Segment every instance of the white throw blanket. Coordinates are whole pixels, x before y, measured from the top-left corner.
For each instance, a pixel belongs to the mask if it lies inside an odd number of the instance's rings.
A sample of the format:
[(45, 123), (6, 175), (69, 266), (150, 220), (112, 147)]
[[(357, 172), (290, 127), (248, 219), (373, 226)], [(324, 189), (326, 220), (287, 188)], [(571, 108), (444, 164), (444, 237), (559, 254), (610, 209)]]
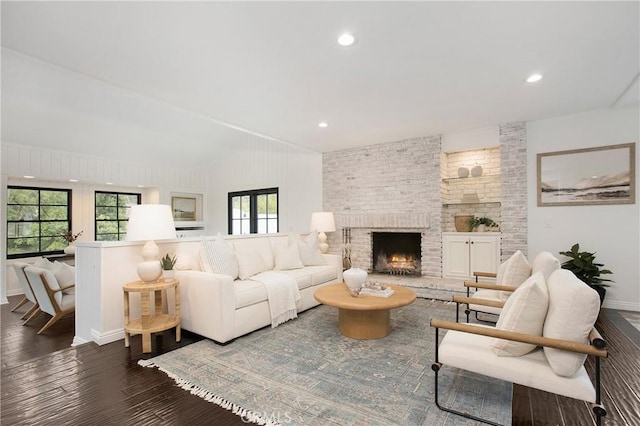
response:
[(292, 277), (286, 274), (270, 271), (266, 271), (251, 277), (250, 280), (258, 281), (264, 284), (266, 288), (271, 314), (272, 328), (273, 328), (291, 319), (297, 318), (297, 302), (301, 300), (300, 294), (296, 280)]

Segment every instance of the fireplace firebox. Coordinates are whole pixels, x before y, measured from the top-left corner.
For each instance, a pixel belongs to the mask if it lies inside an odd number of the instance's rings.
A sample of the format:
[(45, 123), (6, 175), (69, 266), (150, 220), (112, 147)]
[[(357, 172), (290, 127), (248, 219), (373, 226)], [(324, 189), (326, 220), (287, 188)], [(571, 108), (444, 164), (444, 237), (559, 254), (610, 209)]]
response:
[(373, 272), (395, 275), (421, 275), (421, 233), (417, 232), (372, 232), (372, 254)]

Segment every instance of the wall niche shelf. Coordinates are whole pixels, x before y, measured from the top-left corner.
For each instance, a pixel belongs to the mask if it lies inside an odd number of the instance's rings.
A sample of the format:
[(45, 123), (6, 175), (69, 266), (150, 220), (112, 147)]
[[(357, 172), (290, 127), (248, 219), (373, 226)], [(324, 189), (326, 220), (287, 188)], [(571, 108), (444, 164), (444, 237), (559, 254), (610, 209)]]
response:
[(475, 202), (456, 202), (446, 203), (442, 204), (443, 207), (456, 206), (477, 206), (481, 205), (492, 206), (501, 206), (501, 202), (497, 201), (479, 201)]
[(444, 178), (441, 180), (445, 183), (456, 183), (461, 182), (468, 181), (472, 183), (483, 180), (495, 181), (499, 181), (501, 175), (497, 174), (492, 174), (490, 175), (484, 175), (475, 177), (471, 176), (465, 177), (452, 177)]

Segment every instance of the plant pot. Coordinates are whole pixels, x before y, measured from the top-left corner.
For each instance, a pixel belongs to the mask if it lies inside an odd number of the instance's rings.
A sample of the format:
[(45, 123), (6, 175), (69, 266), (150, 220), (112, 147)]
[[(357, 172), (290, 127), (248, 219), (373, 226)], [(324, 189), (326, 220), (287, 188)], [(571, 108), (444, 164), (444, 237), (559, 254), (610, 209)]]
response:
[(71, 242), (69, 242), (67, 246), (64, 249), (64, 253), (68, 255), (75, 255), (76, 248), (75, 243)]
[(486, 225), (482, 224), (478, 225), (476, 230), (478, 231), (476, 232), (486, 232)]
[(600, 299), (600, 306), (602, 307), (606, 294), (606, 287), (590, 285), (591, 288), (595, 290), (598, 294)]
[(162, 274), (165, 282), (172, 281), (174, 278), (175, 280), (175, 270), (163, 270)]
[(469, 221), (475, 216), (471, 215), (458, 215), (454, 217), (454, 220), (455, 228), (457, 232), (469, 232), (471, 231), (471, 227), (469, 223)]

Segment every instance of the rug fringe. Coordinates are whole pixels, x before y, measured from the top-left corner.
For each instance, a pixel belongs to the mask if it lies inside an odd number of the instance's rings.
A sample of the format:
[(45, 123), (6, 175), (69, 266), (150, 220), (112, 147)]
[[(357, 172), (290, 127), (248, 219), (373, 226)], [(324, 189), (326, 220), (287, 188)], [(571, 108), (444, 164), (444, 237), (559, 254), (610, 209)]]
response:
[(266, 419), (259, 414), (249, 410), (245, 409), (240, 406), (225, 399), (201, 387), (179, 377), (163, 368), (158, 366), (151, 360), (144, 360), (142, 359), (137, 362), (141, 367), (156, 368), (164, 373), (170, 378), (181, 388), (188, 391), (192, 394), (201, 398), (208, 402), (213, 403), (241, 417), (244, 421), (265, 426), (281, 426), (280, 424), (269, 419)]

